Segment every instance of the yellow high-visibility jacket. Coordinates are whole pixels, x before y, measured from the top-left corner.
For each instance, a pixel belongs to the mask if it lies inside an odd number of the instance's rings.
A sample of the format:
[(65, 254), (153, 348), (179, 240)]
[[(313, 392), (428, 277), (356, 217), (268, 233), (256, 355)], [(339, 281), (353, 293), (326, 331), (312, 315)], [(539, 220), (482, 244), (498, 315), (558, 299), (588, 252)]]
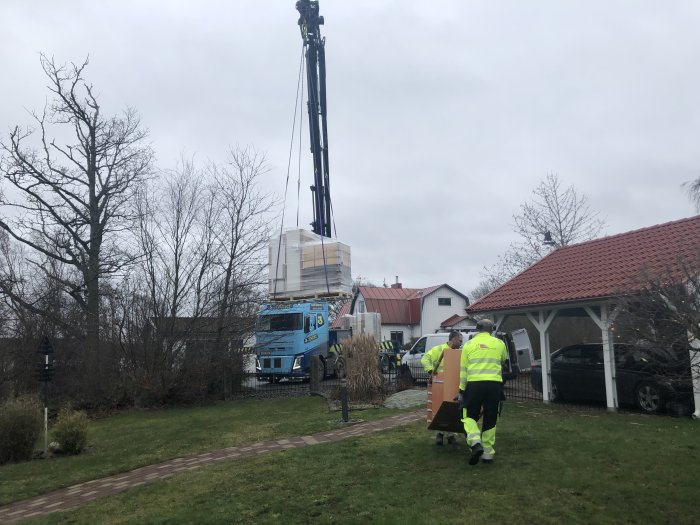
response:
[(475, 336), (463, 346), (460, 364), (460, 390), (464, 390), (468, 381), (495, 381), (502, 382), (502, 365), (507, 359), (507, 350), (504, 342), (486, 332), (481, 332)]
[[(426, 372), (431, 373), (444, 350), (449, 348), (449, 344), (445, 343), (440, 345), (436, 345), (427, 352), (424, 355), (421, 359), (421, 362)], [(444, 371), (444, 359), (440, 363), (438, 370), (438, 372)]]

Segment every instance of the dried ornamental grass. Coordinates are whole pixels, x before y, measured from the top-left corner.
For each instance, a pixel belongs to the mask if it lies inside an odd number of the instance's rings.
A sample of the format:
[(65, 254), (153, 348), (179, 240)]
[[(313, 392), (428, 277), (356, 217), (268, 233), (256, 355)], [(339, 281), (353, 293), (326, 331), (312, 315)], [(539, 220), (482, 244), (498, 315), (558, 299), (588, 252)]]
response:
[(383, 396), (384, 379), (379, 370), (379, 355), (375, 339), (371, 336), (364, 334), (359, 334), (343, 345), (343, 349), (345, 360), (348, 397), (352, 402), (371, 402), (381, 400)]

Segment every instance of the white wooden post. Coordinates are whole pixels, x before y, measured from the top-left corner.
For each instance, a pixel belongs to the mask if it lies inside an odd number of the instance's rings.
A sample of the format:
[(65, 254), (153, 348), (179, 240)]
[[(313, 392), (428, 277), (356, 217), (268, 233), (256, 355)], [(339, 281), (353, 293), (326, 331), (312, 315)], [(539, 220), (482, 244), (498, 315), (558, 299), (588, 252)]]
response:
[(540, 347), (542, 375), (542, 384), (543, 402), (548, 403), (551, 398), (551, 368), (550, 343), (548, 329), (559, 310), (552, 310), (545, 319), (545, 311), (538, 311), (538, 319), (535, 319), (533, 315), (528, 312), (526, 314), (528, 318), (537, 329), (540, 336)]
[(599, 317), (590, 307), (586, 306), (584, 308), (593, 321), (601, 328), (602, 336), (606, 397), (606, 404), (609, 411), (615, 411), (619, 408), (616, 383), (616, 376), (614, 352), (614, 343), (611, 331), (611, 327), (620, 309), (617, 307), (610, 313), (610, 304), (603, 304), (601, 307), (601, 316)]
[(695, 338), (691, 332), (688, 332), (688, 337), (690, 345), (690, 356), (691, 372), (693, 387), (694, 404), (695, 408), (692, 415), (693, 419), (700, 419), (700, 339)]

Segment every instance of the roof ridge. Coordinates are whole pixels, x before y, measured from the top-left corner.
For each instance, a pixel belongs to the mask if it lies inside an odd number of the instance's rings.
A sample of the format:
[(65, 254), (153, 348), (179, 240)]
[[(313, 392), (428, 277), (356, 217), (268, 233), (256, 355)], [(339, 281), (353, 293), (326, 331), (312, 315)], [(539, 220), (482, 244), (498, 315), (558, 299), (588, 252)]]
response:
[(678, 274), (682, 264), (700, 264), (700, 215), (692, 216), (554, 249), (495, 289), (470, 305), (468, 311), (482, 311), (513, 308), (528, 305), (539, 305), (569, 302), (616, 296), (621, 293), (638, 291), (636, 281), (646, 268), (654, 272), (662, 270)]
[(684, 218), (665, 222), (628, 231), (587, 240), (588, 241), (582, 241), (578, 243), (562, 246), (551, 251), (548, 255), (559, 250), (565, 250), (587, 244), (599, 242), (612, 239), (623, 236), (628, 236), (655, 229), (672, 225), (678, 223), (689, 222), (700, 219), (700, 215), (696, 215)]

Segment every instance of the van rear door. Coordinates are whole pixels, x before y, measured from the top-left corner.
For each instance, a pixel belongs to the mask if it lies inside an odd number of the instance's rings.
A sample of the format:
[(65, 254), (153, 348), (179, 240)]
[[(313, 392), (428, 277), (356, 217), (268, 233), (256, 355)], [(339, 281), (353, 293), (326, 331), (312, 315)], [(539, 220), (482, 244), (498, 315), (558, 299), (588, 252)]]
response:
[(530, 371), (534, 359), (534, 355), (527, 331), (525, 328), (516, 330), (511, 333), (514, 344), (517, 357), (517, 363), (520, 371), (525, 372)]

